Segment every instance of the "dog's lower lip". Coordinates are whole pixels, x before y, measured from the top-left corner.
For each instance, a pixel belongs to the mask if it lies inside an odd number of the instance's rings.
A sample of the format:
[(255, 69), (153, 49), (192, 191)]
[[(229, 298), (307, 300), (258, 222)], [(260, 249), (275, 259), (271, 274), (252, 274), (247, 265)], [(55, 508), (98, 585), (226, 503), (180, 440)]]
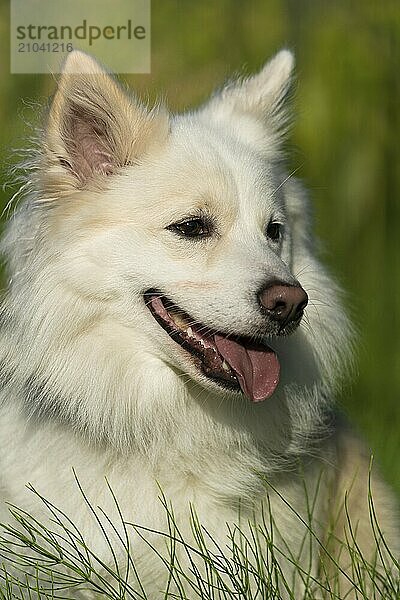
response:
[(145, 302), (156, 321), (168, 333), (170, 337), (199, 361), (198, 366), (205, 375), (223, 386), (243, 392), (252, 402), (258, 402), (266, 399), (274, 392), (279, 380), (280, 365), (275, 352), (263, 343), (256, 343), (248, 338), (240, 336), (225, 335), (193, 320), (189, 315), (162, 293), (156, 290), (148, 290), (144, 295)]

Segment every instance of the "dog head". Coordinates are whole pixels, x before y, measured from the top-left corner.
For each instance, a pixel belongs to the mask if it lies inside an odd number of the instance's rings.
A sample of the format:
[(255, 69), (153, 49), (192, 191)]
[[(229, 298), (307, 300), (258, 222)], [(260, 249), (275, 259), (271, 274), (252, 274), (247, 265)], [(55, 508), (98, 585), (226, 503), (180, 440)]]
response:
[(322, 369), (333, 380), (344, 339), (346, 323), (338, 304), (335, 287), (316, 260), (312, 248), (308, 202), (300, 186), (285, 169), (281, 144), (288, 120), (286, 101), (292, 78), (293, 56), (283, 49), (257, 75), (227, 85), (199, 110), (172, 117), (162, 106), (149, 111), (133, 97), (127, 94), (105, 70), (83, 52), (73, 52), (67, 60), (48, 117), (40, 157), (30, 181), (33, 189), (22, 217), (17, 218), (6, 239), (15, 289), (24, 294), (37, 294), (23, 318), (35, 323), (34, 338), (47, 340), (43, 352), (48, 352), (49, 331), (40, 330), (45, 321), (37, 313), (52, 315), (53, 335), (66, 346), (84, 338), (88, 354), (95, 354), (87, 343), (112, 347), (111, 361), (125, 361), (123, 377), (134, 379), (140, 364), (165, 373), (165, 368), (181, 381), (183, 375), (210, 392), (245, 396), (255, 402), (267, 399), (286, 383), (313, 383)]

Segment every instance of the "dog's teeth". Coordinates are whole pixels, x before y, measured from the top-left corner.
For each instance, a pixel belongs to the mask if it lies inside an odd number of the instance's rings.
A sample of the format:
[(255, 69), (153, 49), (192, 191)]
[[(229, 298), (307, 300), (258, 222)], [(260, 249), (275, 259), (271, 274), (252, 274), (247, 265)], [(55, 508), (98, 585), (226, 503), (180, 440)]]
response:
[(224, 360), (222, 364), (222, 368), (226, 371), (229, 372), (230, 370), (230, 368), (227, 362)]

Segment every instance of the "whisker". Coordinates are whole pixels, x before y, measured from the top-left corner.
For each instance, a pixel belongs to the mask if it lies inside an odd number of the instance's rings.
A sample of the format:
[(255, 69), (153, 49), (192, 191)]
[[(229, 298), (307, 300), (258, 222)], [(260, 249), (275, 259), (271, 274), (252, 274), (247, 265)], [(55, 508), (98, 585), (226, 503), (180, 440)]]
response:
[(307, 264), (309, 265), (304, 265), (300, 270), (294, 273), (294, 276), (298, 279), (300, 276), (305, 274), (306, 273), (317, 273), (317, 271), (312, 264)]
[(300, 165), (291, 172), (279, 185), (272, 193), (271, 196), (272, 197), (279, 191), (288, 180), (292, 177), (303, 167), (304, 163), (303, 163)]

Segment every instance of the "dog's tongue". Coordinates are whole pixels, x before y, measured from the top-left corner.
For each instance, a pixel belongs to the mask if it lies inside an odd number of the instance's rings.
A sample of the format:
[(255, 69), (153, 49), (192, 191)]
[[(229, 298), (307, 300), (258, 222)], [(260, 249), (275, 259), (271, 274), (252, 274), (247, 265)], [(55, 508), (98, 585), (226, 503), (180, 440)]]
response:
[(273, 350), (265, 346), (245, 344), (246, 346), (215, 333), (214, 338), (215, 344), (219, 352), (234, 371), (244, 394), (254, 402), (258, 402), (270, 397), (275, 390), (279, 381), (280, 365), (277, 357)]

